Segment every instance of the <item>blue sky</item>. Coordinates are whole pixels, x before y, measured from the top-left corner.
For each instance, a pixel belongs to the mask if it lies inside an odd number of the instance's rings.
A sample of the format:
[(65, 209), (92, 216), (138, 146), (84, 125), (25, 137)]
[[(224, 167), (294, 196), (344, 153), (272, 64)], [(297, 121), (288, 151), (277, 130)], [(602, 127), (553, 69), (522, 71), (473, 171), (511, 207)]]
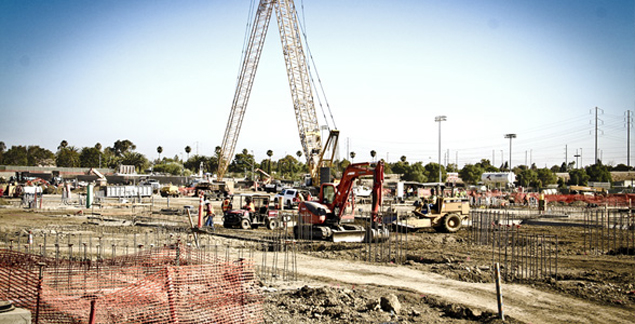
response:
[[(509, 159), (509, 141), (503, 137), (508, 133), (518, 134), (512, 143), (512, 165), (534, 162), (540, 167), (559, 165), (565, 160), (575, 161), (574, 155), (581, 152), (583, 166), (594, 162), (594, 108), (599, 106), (599, 155), (605, 164), (627, 163), (626, 111), (635, 111), (635, 1), (570, 0), (482, 1), (295, 1), (337, 127), (341, 132), (340, 144), (342, 157), (348, 150), (357, 152), (356, 161), (370, 160), (370, 149), (392, 163), (404, 154), (411, 161), (436, 162), (438, 158), (438, 126), (433, 117), (446, 114), (442, 127), (443, 161), (462, 165), (490, 158), (496, 166)], [(195, 153), (210, 155), (222, 141), (235, 89), (251, 1), (4, 1), (0, 2), (0, 140), (7, 145), (39, 145), (54, 151), (63, 139), (77, 147), (96, 145), (111, 146), (118, 139), (131, 139), (148, 158), (157, 158), (156, 146), (163, 146), (163, 156), (185, 155), (184, 147), (190, 145)], [(301, 149), (294, 116), (276, 22), (273, 18), (236, 149), (252, 149), (258, 160), (264, 159), (266, 150), (274, 150), (274, 160)]]

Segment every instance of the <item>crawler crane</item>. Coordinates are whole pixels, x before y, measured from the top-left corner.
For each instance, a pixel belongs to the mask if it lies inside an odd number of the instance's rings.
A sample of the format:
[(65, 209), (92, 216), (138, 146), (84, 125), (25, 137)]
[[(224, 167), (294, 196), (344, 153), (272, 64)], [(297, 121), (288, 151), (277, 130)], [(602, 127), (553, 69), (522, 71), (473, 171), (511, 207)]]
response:
[(262, 51), (272, 13), (276, 15), (293, 103), (301, 145), (313, 180), (313, 185), (319, 185), (320, 169), (327, 163), (332, 163), (333, 158), (324, 158), (324, 152), (335, 152), (339, 133), (336, 129), (331, 131), (327, 145), (323, 148), (320, 133), (320, 127), (314, 105), (314, 100), (311, 81), (305, 55), (300, 36), (298, 19), (293, 0), (260, 0), (244, 55), (230, 114), (219, 155), (219, 163), (217, 178), (222, 179), (233, 157), (236, 145)]

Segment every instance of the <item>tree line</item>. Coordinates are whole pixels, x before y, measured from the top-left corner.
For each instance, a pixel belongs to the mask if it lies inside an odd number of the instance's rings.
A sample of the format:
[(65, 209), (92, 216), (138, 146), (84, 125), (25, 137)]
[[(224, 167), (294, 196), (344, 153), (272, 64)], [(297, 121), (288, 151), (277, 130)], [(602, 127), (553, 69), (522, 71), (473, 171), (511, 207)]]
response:
[[(79, 148), (71, 145), (65, 140), (61, 141), (56, 152), (37, 146), (13, 146), (7, 149), (5, 143), (0, 141), (0, 165), (41, 166), (104, 168), (116, 169), (121, 165), (134, 165), (138, 173), (155, 173), (187, 176), (201, 172), (214, 174), (217, 170), (221, 147), (217, 145), (213, 156), (197, 155), (190, 156), (191, 147), (187, 146), (183, 149), (188, 157), (184, 160), (177, 155), (172, 158), (161, 156), (163, 150), (162, 146), (157, 147), (158, 159), (150, 160), (141, 153), (135, 152), (137, 146), (129, 139), (115, 141), (112, 146), (104, 147), (98, 142), (92, 147)], [(574, 163), (555, 165), (550, 168), (537, 168), (534, 163), (530, 166), (520, 165), (510, 169), (506, 162), (499, 167), (492, 166), (488, 159), (483, 159), (478, 163), (466, 165), (459, 169), (455, 164), (441, 165), (431, 162), (425, 165), (421, 162), (410, 163), (405, 155), (393, 163), (385, 163), (385, 173), (390, 174), (401, 174), (401, 180), (419, 182), (437, 182), (441, 173), (441, 181), (446, 181), (450, 172), (457, 173), (464, 183), (469, 185), (478, 184), (484, 172), (512, 172), (516, 175), (517, 185), (524, 187), (543, 188), (549, 185), (557, 184), (561, 187), (568, 185), (587, 185), (590, 181), (611, 182), (611, 171), (632, 171), (632, 167), (621, 164), (614, 167), (603, 165), (600, 160), (596, 164), (580, 168), (574, 168)], [(295, 155), (287, 155), (277, 160), (272, 160), (273, 150), (267, 150), (267, 157), (258, 163), (247, 148), (235, 155), (228, 168), (228, 176), (252, 178), (259, 174), (256, 169), (261, 169), (278, 179), (300, 180), (309, 171), (306, 163), (301, 162), (302, 151), (297, 151)], [(334, 162), (331, 173), (337, 175), (356, 159), (357, 153), (351, 151), (349, 156)], [(569, 181), (565, 182), (555, 173), (569, 173)], [(370, 150), (370, 161), (376, 161), (376, 151)]]

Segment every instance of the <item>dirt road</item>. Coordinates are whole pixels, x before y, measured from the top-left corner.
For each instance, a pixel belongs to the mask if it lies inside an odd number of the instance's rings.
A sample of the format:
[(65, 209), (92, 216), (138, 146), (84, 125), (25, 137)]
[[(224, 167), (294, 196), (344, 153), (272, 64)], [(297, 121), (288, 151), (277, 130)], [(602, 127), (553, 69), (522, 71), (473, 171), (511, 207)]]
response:
[[(424, 295), (432, 295), (467, 306), (496, 312), (497, 308), (495, 288), (495, 284), (470, 283), (452, 280), (440, 275), (415, 270), (400, 266), (376, 265), (359, 262), (323, 259), (299, 254), (297, 258), (298, 275), (307, 276), (326, 282), (335, 281), (356, 285), (373, 284), (377, 285), (408, 288), (419, 292)], [(578, 299), (542, 291), (526, 286), (514, 284), (504, 284), (503, 289), (505, 314), (528, 323), (635, 323), (635, 318), (631, 312), (617, 308), (599, 305)]]

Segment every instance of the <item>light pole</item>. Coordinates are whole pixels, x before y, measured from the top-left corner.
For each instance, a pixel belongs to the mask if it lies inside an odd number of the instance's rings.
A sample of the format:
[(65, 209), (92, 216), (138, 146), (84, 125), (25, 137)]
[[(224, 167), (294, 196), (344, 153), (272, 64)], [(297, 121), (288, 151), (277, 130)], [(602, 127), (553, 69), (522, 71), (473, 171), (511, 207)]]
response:
[(509, 138), (510, 142), (510, 147), (509, 152), (510, 150), (509, 165), (509, 170), (511, 173), (512, 167), (512, 139), (517, 137), (517, 135), (515, 134), (507, 134), (506, 133), (505, 138)]
[(255, 158), (255, 154), (253, 150), (251, 150), (252, 155), (253, 159), (251, 166), (252, 166), (252, 171), (251, 169), (252, 177), (252, 181), (255, 181), (254, 170)]
[[(438, 181), (439, 183), (439, 188), (442, 181), (441, 160), (441, 122), (447, 120), (447, 117), (443, 115), (439, 116), (436, 116), (434, 121), (439, 123), (438, 131), (439, 129), (438, 150), (438, 155), (439, 173), (439, 177)], [(437, 195), (441, 194), (437, 191)], [(441, 188), (437, 189), (440, 190), (440, 189)]]

